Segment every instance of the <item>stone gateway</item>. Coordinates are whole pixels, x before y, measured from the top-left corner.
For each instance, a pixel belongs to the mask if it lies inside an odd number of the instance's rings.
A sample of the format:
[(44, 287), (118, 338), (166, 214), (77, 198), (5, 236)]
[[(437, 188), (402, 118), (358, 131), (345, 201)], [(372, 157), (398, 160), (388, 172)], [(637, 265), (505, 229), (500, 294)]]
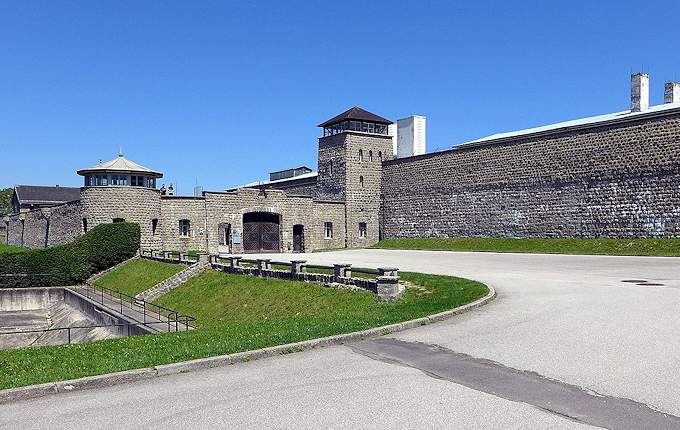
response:
[(199, 197), (175, 196), (156, 186), (161, 174), (122, 157), (77, 172), (85, 178), (77, 198), (67, 202), (42, 198), (40, 207), (17, 204), (17, 213), (4, 217), (0, 231), (4, 242), (25, 247), (43, 247), (65, 243), (101, 223), (128, 221), (141, 224), (143, 250), (203, 250), (211, 253), (296, 252), (371, 246), (383, 237), (497, 236), (506, 237), (680, 237), (680, 92), (678, 83), (666, 83), (664, 105), (648, 106), (649, 76), (635, 73), (631, 80), (631, 110), (491, 136), (456, 146), (449, 150), (395, 159), (391, 121), (356, 107), (320, 124), (323, 134), (318, 143), (318, 168), (316, 172), (304, 166), (272, 173), (269, 180), (222, 191), (204, 191)]

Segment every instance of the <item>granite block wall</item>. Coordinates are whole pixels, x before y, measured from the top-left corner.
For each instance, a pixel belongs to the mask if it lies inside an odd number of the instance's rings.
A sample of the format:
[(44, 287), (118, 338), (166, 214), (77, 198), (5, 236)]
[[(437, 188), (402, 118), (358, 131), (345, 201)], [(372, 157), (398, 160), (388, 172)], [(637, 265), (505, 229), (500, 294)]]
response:
[(502, 236), (515, 237), (680, 237), (680, 112), (671, 111), (660, 115), (646, 115), (632, 121), (541, 135), (518, 137), (431, 154), (383, 162), (381, 224), (386, 237)]
[[(207, 249), (206, 210), (206, 203), (204, 198), (200, 197), (166, 196), (161, 197), (161, 207), (162, 217), (161, 221), (162, 241), (162, 246), (163, 250), (175, 250), (180, 251), (199, 250), (204, 251)], [(189, 236), (180, 236), (180, 222), (183, 218), (189, 220), (190, 227)]]
[(80, 201), (76, 201), (53, 207), (48, 209), (50, 218), (48, 241), (47, 246), (53, 246), (65, 244), (71, 242), (81, 235), (83, 231), (82, 222), (82, 213)]

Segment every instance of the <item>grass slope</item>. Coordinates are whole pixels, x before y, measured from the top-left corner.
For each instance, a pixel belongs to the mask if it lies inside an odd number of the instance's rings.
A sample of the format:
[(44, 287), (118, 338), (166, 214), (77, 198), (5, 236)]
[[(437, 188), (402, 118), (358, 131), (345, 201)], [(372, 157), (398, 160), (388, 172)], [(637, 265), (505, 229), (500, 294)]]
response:
[(80, 377), (243, 351), (354, 331), (424, 316), (464, 304), (484, 296), (488, 290), (483, 284), (474, 281), (444, 276), (404, 273), (402, 278), (420, 286), (407, 291), (404, 298), (395, 304), (379, 303), (374, 295), (367, 292), (328, 289), (316, 284), (269, 279), (207, 271), (161, 298), (159, 303), (197, 317), (198, 330), (152, 336), (142, 336), (74, 345), (0, 351), (0, 389)]
[(27, 250), (27, 248), (24, 248), (16, 246), (4, 244), (0, 244), (0, 253), (11, 253), (22, 252)]
[(119, 291), (132, 296), (140, 293), (152, 287), (162, 281), (183, 270), (186, 266), (182, 264), (177, 264), (167, 263), (139, 258), (131, 261), (112, 271), (103, 276), (95, 282), (95, 286), (101, 286)]
[(565, 254), (614, 255), (667, 256), (680, 256), (680, 239), (602, 239), (538, 238), (499, 238), (478, 237), (474, 238), (400, 238), (384, 239), (372, 248), (389, 249), (436, 250), (497, 252), (538, 253)]

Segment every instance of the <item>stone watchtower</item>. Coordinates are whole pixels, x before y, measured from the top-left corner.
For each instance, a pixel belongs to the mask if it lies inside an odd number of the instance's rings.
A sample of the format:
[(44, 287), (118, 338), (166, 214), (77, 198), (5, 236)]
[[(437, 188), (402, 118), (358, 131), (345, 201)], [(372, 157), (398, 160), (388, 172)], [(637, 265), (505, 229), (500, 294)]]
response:
[(120, 155), (116, 158), (89, 168), (80, 170), (76, 173), (84, 177), (84, 186), (81, 190), (82, 224), (83, 234), (97, 224), (126, 221), (140, 224), (141, 244), (142, 249), (160, 249), (162, 244), (160, 224), (161, 204), (160, 193), (156, 186), (156, 181), (163, 176), (160, 172), (155, 171), (140, 165)]
[(360, 247), (369, 246), (377, 242), (380, 236), (379, 216), (381, 197), (382, 162), (393, 158), (392, 138), (387, 131), (391, 121), (357, 107), (353, 107), (345, 112), (319, 125), (323, 130), (323, 136), (319, 138), (318, 164), (317, 200), (345, 201), (346, 221), (346, 247)]

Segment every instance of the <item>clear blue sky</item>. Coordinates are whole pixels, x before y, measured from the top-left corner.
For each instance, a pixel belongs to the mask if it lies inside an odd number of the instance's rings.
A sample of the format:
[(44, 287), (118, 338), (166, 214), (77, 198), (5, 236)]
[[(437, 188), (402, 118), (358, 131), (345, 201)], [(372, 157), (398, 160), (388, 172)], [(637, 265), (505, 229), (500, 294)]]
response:
[(419, 113), (428, 116), (428, 150), (441, 149), (484, 135), (628, 109), (630, 73), (642, 68), (651, 73), (651, 104), (662, 103), (663, 81), (680, 78), (680, 1), (495, 1), (443, 2), (357, 1), (182, 2), (160, 1), (4, 1), (0, 2), (0, 187), (21, 184), (81, 185), (74, 171), (114, 157), (121, 145), (127, 157), (165, 173), (164, 183), (176, 182), (182, 194), (191, 194), (195, 181), (213, 191), (266, 177), (267, 172), (303, 164), (316, 169), (317, 123), (356, 105), (391, 119)]

